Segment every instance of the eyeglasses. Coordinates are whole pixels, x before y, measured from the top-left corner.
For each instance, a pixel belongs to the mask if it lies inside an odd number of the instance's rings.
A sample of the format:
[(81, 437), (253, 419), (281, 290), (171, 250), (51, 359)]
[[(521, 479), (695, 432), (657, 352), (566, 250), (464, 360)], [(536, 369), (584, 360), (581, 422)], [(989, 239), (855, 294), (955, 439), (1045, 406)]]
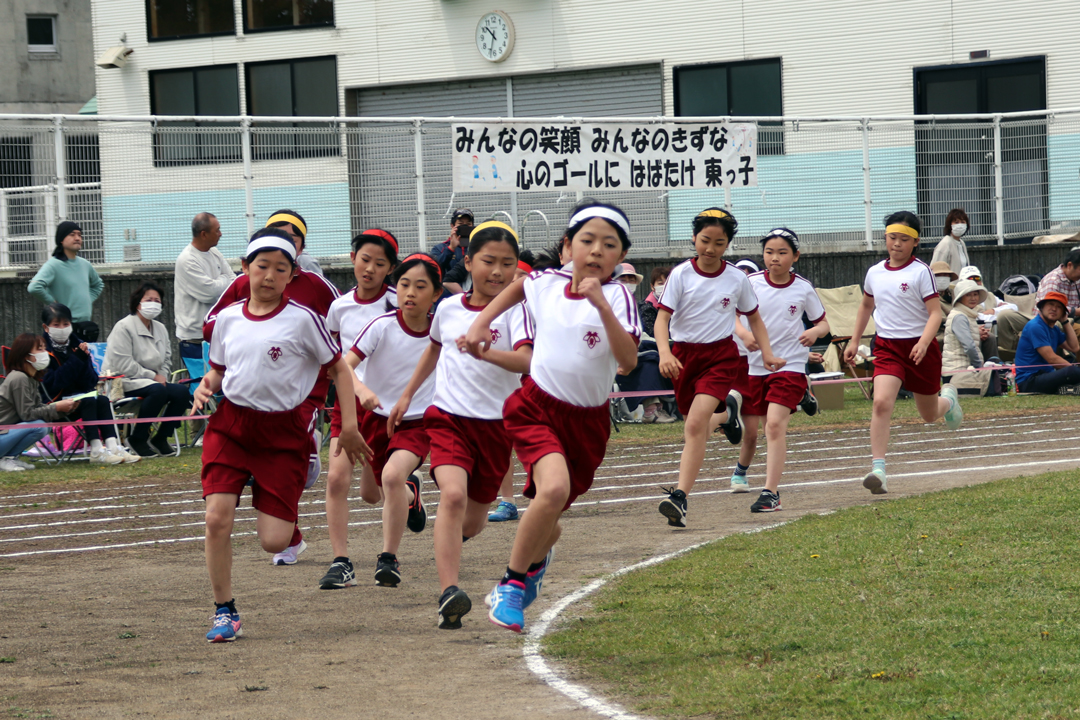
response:
[(965, 279), (971, 280), (976, 282), (980, 282), (982, 281), (982, 277), (977, 275), (975, 276), (970, 276)]

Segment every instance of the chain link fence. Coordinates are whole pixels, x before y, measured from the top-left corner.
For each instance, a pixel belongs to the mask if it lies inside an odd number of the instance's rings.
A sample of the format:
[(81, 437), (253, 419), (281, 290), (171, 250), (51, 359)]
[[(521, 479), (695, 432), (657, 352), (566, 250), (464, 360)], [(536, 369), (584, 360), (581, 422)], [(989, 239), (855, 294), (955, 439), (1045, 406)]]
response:
[[(450, 119), (320, 118), (130, 118), (0, 115), (0, 267), (36, 269), (52, 252), (56, 224), (62, 219), (76, 220), (84, 228), (84, 256), (96, 264), (135, 263), (171, 264), (190, 236), (190, 220), (204, 210), (219, 216), (224, 234), (220, 247), (227, 257), (240, 256), (249, 233), (278, 208), (299, 211), (309, 223), (308, 252), (321, 258), (346, 255), (351, 236), (368, 227), (383, 227), (398, 236), (405, 252), (429, 248), (448, 236), (450, 212), (458, 206), (472, 209), (478, 221), (495, 217), (516, 226), (527, 248), (537, 249), (558, 239), (577, 196), (554, 193), (452, 193)], [(974, 244), (1025, 241), (1043, 234), (1071, 234), (1080, 229), (1080, 110), (1022, 115), (826, 119), (749, 118), (768, 129), (758, 160), (759, 186), (727, 190), (645, 191), (597, 194), (596, 198), (620, 204), (631, 216), (635, 257), (685, 255), (689, 250), (691, 217), (707, 206), (728, 207), (741, 224), (734, 252), (751, 252), (761, 234), (780, 224), (798, 231), (810, 253), (881, 249), (884, 216), (897, 209), (915, 210), (924, 218), (926, 246), (936, 242), (950, 209), (963, 207), (971, 219), (967, 241)], [(573, 118), (527, 119), (558, 124)]]

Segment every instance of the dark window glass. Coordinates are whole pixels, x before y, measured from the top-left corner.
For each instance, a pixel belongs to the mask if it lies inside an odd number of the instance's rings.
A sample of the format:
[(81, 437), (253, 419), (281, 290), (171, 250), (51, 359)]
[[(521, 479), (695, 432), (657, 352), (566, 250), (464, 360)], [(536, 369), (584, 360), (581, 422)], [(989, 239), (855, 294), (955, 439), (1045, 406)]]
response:
[(205, 35), (235, 33), (235, 18), (232, 0), (147, 0), (147, 9), (148, 35), (150, 39), (167, 39)]
[(977, 112), (978, 104), (978, 85), (974, 79), (958, 79), (927, 82), (925, 87), (926, 99), (926, 112), (932, 114), (960, 114)]
[(66, 135), (66, 151), (67, 181), (72, 184), (100, 182), (100, 164), (98, 135)]
[(28, 45), (41, 48), (50, 47), (55, 48), (56, 43), (54, 33), (54, 18), (50, 17), (27, 17), (27, 27)]
[[(338, 110), (336, 59), (331, 57), (267, 63), (251, 64), (246, 65), (249, 114), (268, 116), (322, 117), (337, 116)], [(340, 153), (339, 138), (335, 127), (317, 123), (253, 124), (253, 155), (255, 159), (269, 159), (325, 156)]]
[(249, 31), (281, 29), (308, 26), (332, 26), (334, 22), (334, 11), (333, 0), (244, 0), (245, 30)]
[(31, 145), (30, 138), (18, 137), (0, 137), (0, 187), (5, 188), (26, 187), (31, 185)]
[[(156, 115), (217, 116), (234, 116), (240, 114), (237, 69), (233, 64), (200, 68), (152, 72), (150, 76), (152, 112)], [(237, 161), (241, 159), (238, 125), (226, 123), (201, 123), (197, 121), (159, 122), (155, 135), (155, 165), (163, 166)]]
[[(674, 67), (675, 106), (677, 116), (779, 116), (783, 114), (782, 97), (781, 60), (778, 58), (760, 61)], [(759, 154), (783, 154), (783, 128), (773, 123), (759, 123)]]

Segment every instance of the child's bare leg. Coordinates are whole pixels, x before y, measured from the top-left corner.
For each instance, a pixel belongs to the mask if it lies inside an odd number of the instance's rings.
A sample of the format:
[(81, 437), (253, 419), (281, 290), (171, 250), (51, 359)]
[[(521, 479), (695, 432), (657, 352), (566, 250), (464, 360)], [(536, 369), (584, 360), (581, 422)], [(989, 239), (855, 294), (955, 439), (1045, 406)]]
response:
[(345, 453), (335, 456), (339, 438), (332, 438), (330, 442), (330, 458), (327, 478), (326, 499), (326, 512), (328, 527), (328, 533), (334, 557), (346, 557), (348, 553), (348, 495), (353, 475), (353, 465)]
[(786, 433), (791, 414), (790, 410), (783, 406), (775, 403), (769, 403), (767, 408), (766, 425), (767, 448), (766, 481), (765, 489), (773, 492), (777, 491), (780, 479), (782, 475), (786, 459)]
[(296, 522), (284, 520), (258, 511), (256, 519), (256, 529), (263, 550), (270, 553), (277, 553), (286, 549), (289, 545)]
[(383, 511), (383, 552), (396, 555), (406, 525), (409, 504), (413, 501), (412, 493), (405, 482), (408, 476), (419, 464), (420, 458), (411, 452), (404, 450), (396, 450), (389, 457), (382, 474), (384, 500)]
[(751, 416), (743, 415), (743, 437), (739, 455), (739, 463), (744, 466), (749, 467), (755, 457), (761, 416)]
[(383, 500), (382, 488), (378, 484), (375, 479), (374, 473), (369, 464), (364, 462), (361, 472), (360, 485), (360, 492), (362, 500), (371, 505), (375, 505)]
[(466, 506), (464, 519), (461, 533), (464, 538), (472, 538), (481, 533), (487, 523), (489, 504), (479, 503), (469, 499)]
[(226, 493), (214, 493), (206, 496), (205, 558), (215, 602), (226, 603), (233, 599), (231, 585), (232, 553), (231, 534), (233, 528), (237, 495)]
[(440, 492), (439, 506), (434, 529), (435, 558), (440, 584), (442, 590), (458, 583), (464, 521), (468, 502), (467, 493), (468, 476), (463, 468), (452, 465), (442, 465), (434, 469)]
[(686, 415), (684, 427), (684, 448), (681, 456), (679, 474), (678, 488), (688, 495), (695, 483), (705, 456), (707, 442), (710, 432), (715, 410), (721, 400), (709, 395), (700, 394), (695, 396), (690, 409)]
[(870, 428), (872, 459), (885, 459), (889, 441), (891, 419), (897, 395), (902, 385), (902, 379), (889, 375), (878, 375), (874, 380), (873, 407)]
[(511, 457), (511, 461), (500, 487), (499, 494), (501, 500), (513, 504), (515, 503), (514, 490), (514, 464)]
[(945, 413), (949, 410), (950, 404), (949, 400), (938, 395), (932, 395), (914, 394), (917, 408), (922, 419), (928, 423), (932, 423), (944, 417)]
[(558, 522), (570, 493), (570, 482), (569, 473), (564, 456), (558, 453), (552, 453), (541, 458), (533, 467), (533, 477), (536, 493), (518, 527), (511, 554), (509, 566), (512, 571), (526, 573), (531, 565), (542, 560), (559, 536), (560, 530)]

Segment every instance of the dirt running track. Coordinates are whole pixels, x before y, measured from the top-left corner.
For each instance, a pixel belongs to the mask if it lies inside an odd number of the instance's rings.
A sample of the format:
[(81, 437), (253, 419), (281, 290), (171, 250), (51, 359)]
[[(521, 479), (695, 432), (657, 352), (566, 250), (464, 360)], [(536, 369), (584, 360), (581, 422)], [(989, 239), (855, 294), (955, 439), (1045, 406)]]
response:
[[(378, 511), (352, 501), (351, 553), (362, 585), (342, 591), (320, 591), (316, 585), (331, 559), (322, 513), (322, 482), (304, 496), (301, 521), (310, 546), (295, 567), (273, 567), (250, 533), (235, 539), (234, 586), (246, 636), (233, 644), (209, 645), (203, 638), (212, 608), (202, 555), (202, 507), (197, 476), (172, 476), (125, 487), (38, 486), (0, 496), (0, 657), (16, 659), (0, 664), (0, 717), (309, 718), (414, 718), (597, 717), (531, 676), (521, 657), (522, 638), (487, 623), (481, 599), (504, 569), (515, 524), (492, 525), (465, 546), (461, 586), (473, 597), (474, 609), (459, 632), (436, 628), (437, 583), (430, 530), (406, 537), (399, 553), (405, 582), (396, 589), (376, 588), (371, 577), (381, 538)], [(1000, 420), (970, 421), (959, 436), (939, 426), (908, 424), (894, 428), (889, 465), (890, 495), (874, 499), (857, 483), (869, 462), (866, 428), (791, 432), (781, 514), (751, 515), (747, 509), (757, 494), (730, 495), (726, 484), (735, 456), (732, 447), (713, 442), (690, 506), (689, 528), (673, 531), (656, 511), (660, 485), (675, 481), (679, 444), (613, 445), (591, 493), (567, 512), (556, 561), (530, 618), (589, 579), (652, 556), (725, 535), (811, 513), (978, 482), (1080, 466), (1080, 458), (1062, 456), (1060, 439), (1074, 429), (1080, 414), (1056, 412), (1009, 418), (1010, 432)], [(247, 495), (238, 514), (237, 533), (254, 529)], [(430, 513), (437, 512), (437, 492), (425, 493)]]

